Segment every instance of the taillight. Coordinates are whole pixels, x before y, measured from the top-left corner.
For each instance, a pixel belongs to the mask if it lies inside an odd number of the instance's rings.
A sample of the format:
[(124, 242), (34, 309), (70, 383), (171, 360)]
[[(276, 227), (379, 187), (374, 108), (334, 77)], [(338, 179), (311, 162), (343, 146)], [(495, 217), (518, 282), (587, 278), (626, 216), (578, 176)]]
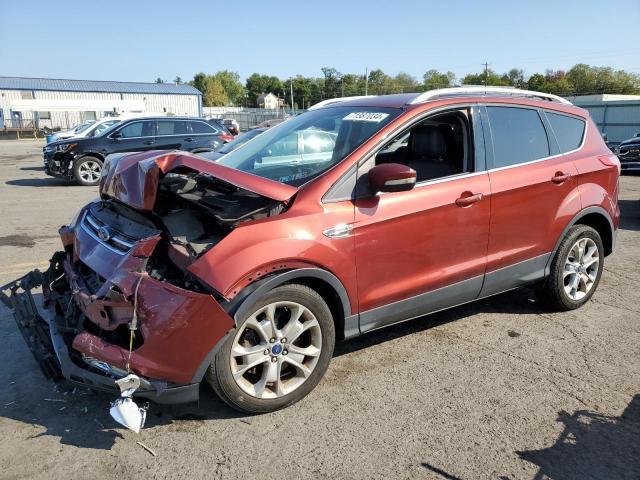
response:
[(613, 154), (610, 155), (603, 155), (598, 157), (598, 160), (604, 165), (610, 167), (616, 167), (619, 175), (621, 171), (621, 165), (619, 160), (617, 156)]
[(225, 144), (234, 140), (234, 136), (229, 134), (222, 134), (221, 136), (220, 134), (220, 138)]

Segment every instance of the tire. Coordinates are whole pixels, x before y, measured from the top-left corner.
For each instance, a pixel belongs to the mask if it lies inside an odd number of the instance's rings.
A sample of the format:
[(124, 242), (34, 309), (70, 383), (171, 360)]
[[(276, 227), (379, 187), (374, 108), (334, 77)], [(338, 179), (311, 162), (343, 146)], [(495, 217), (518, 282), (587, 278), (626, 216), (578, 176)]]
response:
[[(234, 409), (251, 414), (269, 412), (289, 406), (306, 396), (319, 382), (325, 373), (332, 357), (335, 343), (335, 326), (329, 307), (319, 294), (307, 286), (296, 284), (285, 284), (274, 289), (256, 302), (239, 324), (233, 336), (229, 336), (216, 355), (205, 376), (208, 382), (219, 397)], [(275, 322), (277, 341), (271, 342), (273, 335), (272, 326)], [(294, 319), (299, 311), (300, 319), (296, 324)], [(244, 355), (249, 349), (256, 350)], [(286, 338), (287, 333), (293, 340)], [(273, 324), (268, 318), (274, 318)]]
[[(566, 311), (579, 308), (589, 300), (596, 290), (600, 280), (604, 266), (604, 251), (602, 239), (596, 230), (586, 225), (576, 225), (571, 227), (560, 244), (551, 264), (549, 276), (537, 291), (538, 297), (542, 303), (551, 308), (562, 311)], [(582, 259), (579, 258), (579, 243), (584, 246)], [(597, 253), (597, 261), (586, 267), (585, 266), (594, 260)], [(576, 277), (579, 283), (574, 290)]]
[(84, 156), (74, 162), (74, 169), (73, 167), (74, 178), (77, 183), (84, 186), (91, 186), (99, 184), (100, 175), (102, 171), (103, 163), (100, 159), (92, 156)]

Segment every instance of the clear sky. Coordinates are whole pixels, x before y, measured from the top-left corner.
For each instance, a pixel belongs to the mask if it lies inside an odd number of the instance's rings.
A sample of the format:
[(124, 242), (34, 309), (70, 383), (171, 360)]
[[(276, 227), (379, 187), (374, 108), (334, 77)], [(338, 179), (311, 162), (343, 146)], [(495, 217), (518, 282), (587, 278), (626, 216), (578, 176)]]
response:
[(320, 67), (331, 66), (344, 73), (364, 73), (365, 68), (380, 68), (390, 75), (404, 71), (420, 78), (428, 69), (451, 70), (459, 76), (482, 69), (481, 63), (488, 61), (493, 69), (501, 73), (513, 67), (522, 68), (527, 75), (549, 68), (566, 70), (576, 63), (614, 67), (640, 73), (640, 0), (501, 1), (497, 0), (473, 1), (332, 0), (314, 1), (195, 1), (136, 0), (82, 1), (0, 0), (0, 76), (23, 76), (101, 80), (152, 81), (157, 77), (172, 81), (177, 75), (187, 81), (200, 71), (211, 73), (224, 69), (237, 71), (243, 79), (255, 71), (286, 78), (292, 75), (321, 76)]

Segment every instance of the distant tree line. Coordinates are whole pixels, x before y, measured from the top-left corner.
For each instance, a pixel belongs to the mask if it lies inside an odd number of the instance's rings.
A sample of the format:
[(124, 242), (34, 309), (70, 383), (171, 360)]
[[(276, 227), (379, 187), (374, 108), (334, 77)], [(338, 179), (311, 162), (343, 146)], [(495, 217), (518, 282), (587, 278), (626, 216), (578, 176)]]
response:
[[(476, 73), (470, 73), (459, 79), (451, 72), (443, 72), (433, 69), (426, 72), (421, 80), (412, 75), (402, 72), (392, 76), (379, 69), (372, 70), (366, 75), (339, 73), (335, 68), (325, 67), (321, 69), (322, 75), (317, 77), (307, 77), (300, 75), (287, 79), (256, 73), (249, 76), (243, 85), (237, 73), (226, 70), (219, 71), (214, 74), (198, 73), (188, 83), (202, 92), (204, 106), (225, 106), (229, 105), (255, 107), (257, 103), (257, 97), (264, 93), (272, 93), (283, 99), (287, 107), (306, 108), (324, 99), (344, 96), (371, 95), (417, 92), (460, 85), (488, 85), (509, 86), (557, 94), (563, 96), (597, 94), (640, 94), (640, 75), (607, 67), (600, 67), (578, 64), (567, 70), (548, 70), (544, 73), (536, 73), (527, 77), (523, 70), (514, 68), (505, 73), (500, 74), (490, 69)], [(176, 77), (174, 83), (182, 83), (181, 77)], [(293, 106), (291, 100), (291, 90), (293, 90)], [(156, 82), (164, 82), (159, 77)]]

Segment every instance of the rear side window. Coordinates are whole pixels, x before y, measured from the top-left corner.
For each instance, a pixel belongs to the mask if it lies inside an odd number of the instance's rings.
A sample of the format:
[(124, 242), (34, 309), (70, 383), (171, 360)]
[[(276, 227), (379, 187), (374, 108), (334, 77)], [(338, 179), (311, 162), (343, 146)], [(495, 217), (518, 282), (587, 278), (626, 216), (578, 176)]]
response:
[(494, 163), (493, 168), (498, 168), (520, 164), (547, 157), (550, 153), (547, 135), (537, 110), (530, 109), (507, 107), (487, 107), (488, 114), (493, 138), (494, 154)]
[(583, 120), (565, 115), (553, 113), (546, 111), (547, 117), (555, 134), (557, 140), (562, 153), (578, 149), (582, 143), (586, 124)]
[(197, 121), (192, 121), (191, 124), (192, 132), (195, 134), (214, 134), (218, 132), (214, 127), (209, 124), (205, 122)]
[(186, 121), (174, 120), (158, 120), (158, 131), (157, 135), (161, 136), (186, 134), (187, 132)]

